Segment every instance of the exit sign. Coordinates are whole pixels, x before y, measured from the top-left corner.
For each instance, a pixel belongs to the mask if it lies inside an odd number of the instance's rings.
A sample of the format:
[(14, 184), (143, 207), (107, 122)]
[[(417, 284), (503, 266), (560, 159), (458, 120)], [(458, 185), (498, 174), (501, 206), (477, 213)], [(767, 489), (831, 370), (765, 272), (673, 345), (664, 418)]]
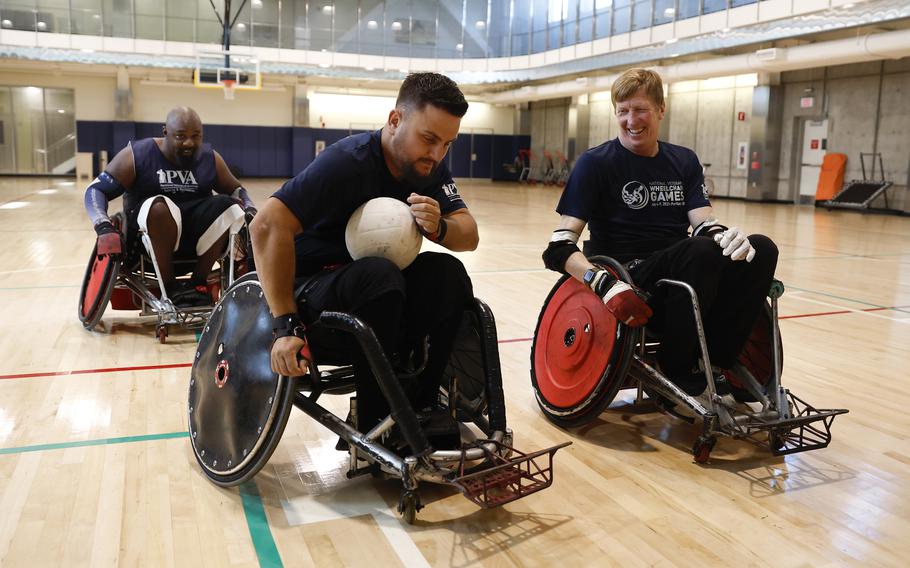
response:
[(810, 108), (814, 107), (814, 97), (810, 96), (800, 97), (800, 108)]

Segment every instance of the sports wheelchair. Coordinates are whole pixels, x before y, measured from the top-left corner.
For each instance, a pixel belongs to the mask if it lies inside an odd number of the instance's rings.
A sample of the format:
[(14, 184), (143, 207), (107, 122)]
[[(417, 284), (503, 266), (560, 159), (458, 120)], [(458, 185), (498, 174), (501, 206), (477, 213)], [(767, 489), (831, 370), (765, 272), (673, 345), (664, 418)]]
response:
[[(163, 345), (166, 341), (170, 325), (175, 325), (190, 329), (203, 328), (213, 306), (176, 307), (162, 291), (154, 263), (137, 236), (132, 250), (127, 250), (125, 236), (121, 238), (123, 254), (99, 255), (96, 241), (86, 269), (81, 289), (78, 307), (78, 316), (85, 329), (92, 330), (100, 321), (109, 303), (114, 310), (140, 310), (140, 316), (156, 316), (155, 335)], [(219, 268), (212, 272), (207, 279), (207, 287), (213, 303), (219, 298), (221, 291), (225, 289), (252, 264), (251, 248), (246, 227), (251, 219), (247, 218), (245, 225), (240, 231), (230, 233), (227, 251), (218, 261)], [(176, 258), (174, 262), (175, 273), (180, 276), (190, 273), (195, 265), (195, 259), (188, 260)], [(110, 219), (113, 225), (122, 235), (126, 234), (126, 217), (121, 211)], [(243, 250), (245, 257), (240, 263), (235, 259), (234, 250)]]
[[(773, 455), (784, 455), (826, 447), (831, 441), (831, 426), (835, 416), (847, 413), (847, 409), (816, 409), (781, 385), (783, 353), (779, 329), (777, 300), (784, 292), (783, 284), (775, 279), (769, 292), (769, 299), (733, 368), (722, 370), (732, 388), (736, 405), (717, 395), (697, 297), (693, 288), (684, 282), (668, 279), (660, 280), (656, 285), (681, 287), (687, 290), (691, 299), (707, 385), (708, 401), (688, 395), (659, 371), (655, 360), (660, 339), (646, 328), (632, 328), (617, 322), (598, 297), (571, 276), (564, 275), (551, 290), (540, 312), (531, 353), (531, 378), (538, 405), (549, 420), (562, 427), (574, 427), (588, 423), (600, 415), (622, 389), (637, 388), (636, 403), (641, 402), (645, 393), (666, 411), (692, 423), (701, 420), (701, 432), (691, 449), (696, 463), (706, 464), (718, 438), (723, 436), (747, 440), (769, 449)], [(632, 279), (624, 266), (610, 257), (593, 256), (591, 262), (608, 270), (617, 278), (630, 283)], [(694, 417), (679, 412), (680, 407)]]
[[(438, 401), (447, 411), (461, 441), (458, 449), (433, 449), (428, 441), (427, 426), (412, 408), (402, 384), (417, 377), (426, 359), (426, 343), (395, 370), (370, 327), (351, 314), (325, 311), (309, 327), (311, 333), (318, 329), (352, 337), (364, 352), (392, 412), (370, 431), (358, 431), (356, 396), (350, 398), (350, 413), (345, 420), (317, 403), (322, 394), (341, 395), (355, 393), (354, 371), (343, 355), (310, 344), (317, 362), (309, 362), (307, 375), (296, 377), (275, 374), (270, 366), (271, 315), (255, 271), (238, 279), (221, 298), (200, 336), (189, 385), (189, 431), (193, 452), (205, 475), (218, 486), (235, 486), (252, 478), (266, 464), (282, 436), (293, 405), (347, 442), (350, 460), (347, 476), (351, 478), (363, 474), (400, 479), (403, 485), (397, 509), (407, 523), (413, 523), (422, 504), (417, 490), (420, 480), (454, 486), (483, 509), (502, 505), (551, 486), (554, 453), (571, 442), (525, 454), (512, 448), (512, 432), (507, 426), (495, 324), (492, 312), (480, 299), (464, 313), (461, 328), (446, 370)], [(295, 293), (301, 299), (302, 285)]]

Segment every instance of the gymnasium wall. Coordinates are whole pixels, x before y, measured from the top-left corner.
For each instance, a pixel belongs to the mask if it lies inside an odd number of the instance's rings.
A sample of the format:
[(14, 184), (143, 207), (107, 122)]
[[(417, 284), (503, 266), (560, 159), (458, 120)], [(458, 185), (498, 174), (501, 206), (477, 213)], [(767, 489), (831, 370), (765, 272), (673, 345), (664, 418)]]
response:
[[(800, 140), (801, 119), (826, 116), (828, 120), (828, 151), (847, 154), (845, 180), (862, 179), (860, 153), (878, 152), (882, 154), (885, 178), (895, 184), (888, 192), (891, 209), (910, 210), (910, 200), (906, 196), (910, 162), (910, 58), (787, 72), (780, 75), (784, 92), (779, 191), (779, 199), (792, 200), (798, 191), (799, 169), (796, 162)], [(815, 96), (816, 108), (801, 109), (798, 99), (807, 95)], [(884, 207), (884, 199), (880, 197), (871, 206)], [(867, 160), (867, 175), (871, 174)]]
[[(199, 112), (205, 126), (205, 137), (242, 176), (287, 178), (296, 174), (314, 159), (317, 140), (329, 145), (352, 133), (382, 127), (394, 102), (394, 93), (384, 93), (379, 96), (313, 92), (309, 93), (309, 127), (293, 127), (294, 85), (267, 85), (262, 91), (236, 91), (234, 101), (225, 100), (221, 90), (196, 88), (175, 81), (173, 70), (157, 76), (154, 71), (141, 77), (131, 75), (132, 121), (114, 121), (116, 78), (111, 76), (52, 73), (2, 73), (2, 84), (73, 88), (75, 95), (78, 152), (107, 151), (110, 158), (130, 140), (150, 136), (160, 136), (161, 126), (168, 110), (177, 105), (191, 106)], [(502, 166), (512, 163), (519, 147), (528, 147), (527, 137), (513, 137), (513, 107), (470, 101), (470, 107), (462, 122), (461, 132), (448, 160), (455, 177), (478, 177), (484, 179), (512, 179), (513, 174)]]

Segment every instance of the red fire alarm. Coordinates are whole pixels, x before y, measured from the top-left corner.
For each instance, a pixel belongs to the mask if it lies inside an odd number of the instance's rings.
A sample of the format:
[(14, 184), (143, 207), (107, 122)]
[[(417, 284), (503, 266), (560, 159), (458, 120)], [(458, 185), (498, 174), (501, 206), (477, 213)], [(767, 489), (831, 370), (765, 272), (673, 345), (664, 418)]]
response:
[(817, 139), (812, 139), (810, 143), (810, 148), (814, 150), (818, 149), (819, 147), (819, 140)]
[(737, 114), (737, 120), (740, 121), (745, 121), (746, 117), (746, 113), (743, 111), (739, 111)]

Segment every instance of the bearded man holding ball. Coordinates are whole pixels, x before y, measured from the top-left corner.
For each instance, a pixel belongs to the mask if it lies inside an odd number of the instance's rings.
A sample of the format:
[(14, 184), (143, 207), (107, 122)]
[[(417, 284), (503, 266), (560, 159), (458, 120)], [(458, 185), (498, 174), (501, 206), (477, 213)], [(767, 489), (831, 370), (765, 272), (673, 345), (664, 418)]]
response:
[[(272, 370), (288, 377), (306, 374), (307, 340), (312, 341), (312, 351), (318, 354), (321, 347), (339, 341), (329, 333), (307, 332), (306, 325), (327, 310), (351, 313), (371, 327), (388, 357), (428, 337), (429, 354), (411, 401), (418, 410), (435, 405), (441, 380), (465, 310), (473, 300), (472, 283), (460, 261), (448, 253), (424, 252), (403, 269), (390, 259), (375, 256), (353, 259), (345, 244), (345, 229), (352, 214), (372, 198), (392, 198), (407, 204), (422, 236), (452, 251), (476, 250), (479, 238), (476, 222), (459, 194), (443, 158), (456, 137), (468, 104), (454, 81), (437, 73), (414, 73), (405, 78), (385, 126), (379, 131), (350, 136), (328, 147), (309, 166), (270, 197), (252, 223), (251, 232), (258, 273), (273, 319)], [(353, 360), (358, 400), (358, 429), (366, 433), (390, 411), (364, 354), (351, 341), (346, 350)], [(301, 305), (295, 299), (295, 277), (303, 290)]]

